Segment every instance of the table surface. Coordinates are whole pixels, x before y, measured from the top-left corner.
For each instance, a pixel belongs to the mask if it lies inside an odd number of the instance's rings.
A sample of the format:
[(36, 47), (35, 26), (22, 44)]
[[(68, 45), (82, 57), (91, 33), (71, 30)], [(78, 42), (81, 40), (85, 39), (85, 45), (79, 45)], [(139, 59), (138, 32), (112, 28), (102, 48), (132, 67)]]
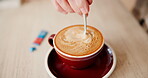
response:
[[(76, 14), (71, 14), (65, 15), (57, 12), (49, 1), (45, 1), (41, 2), (35, 2), (29, 3), (24, 5), (19, 8), (8, 10), (6, 10), (0, 11), (0, 78), (50, 78), (47, 73), (44, 66), (45, 55), (50, 47), (47, 41), (48, 38), (51, 34), (55, 33), (59, 30), (69, 25), (76, 24), (80, 24), (84, 23), (82, 17)], [(100, 30), (103, 34), (107, 43), (110, 44), (113, 49), (114, 49), (117, 56), (117, 65), (115, 70), (110, 77), (111, 78), (147, 78), (148, 76), (148, 36), (139, 25), (135, 19), (125, 8), (118, 0), (94, 0), (94, 1), (91, 7), (91, 11), (88, 18), (88, 24), (94, 26)], [(45, 30), (49, 31), (48, 37), (45, 38), (45, 39), (41, 45), (37, 49), (37, 51), (33, 52), (34, 53), (29, 52), (29, 49), (32, 45), (32, 43), (42, 29)]]

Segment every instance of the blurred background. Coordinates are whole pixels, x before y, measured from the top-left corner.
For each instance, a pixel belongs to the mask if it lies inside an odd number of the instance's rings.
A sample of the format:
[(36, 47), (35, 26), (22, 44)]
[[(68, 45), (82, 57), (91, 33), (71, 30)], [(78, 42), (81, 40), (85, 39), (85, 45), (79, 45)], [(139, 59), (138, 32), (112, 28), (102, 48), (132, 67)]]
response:
[[(72, 24), (79, 24), (83, 23), (82, 17), (77, 14), (71, 14), (65, 15), (56, 11), (54, 7), (49, 0), (0, 0), (0, 78), (49, 78), (49, 77), (44, 67), (45, 56), (47, 52), (50, 47), (48, 43), (48, 37), (52, 34), (65, 27)], [(148, 30), (148, 0), (94, 0), (93, 6), (92, 4), (90, 14), (88, 18), (88, 24), (97, 27), (103, 34), (106, 42), (114, 49), (117, 56), (117, 66), (115, 71), (111, 78), (148, 78), (148, 73), (147, 75), (148, 69)], [(30, 47), (34, 46), (32, 44), (41, 30), (47, 30), (48, 34), (43, 42), (37, 49), (34, 53), (28, 52)]]
[[(141, 28), (142, 26), (144, 30), (148, 33), (148, 0), (120, 0), (121, 3), (125, 6), (128, 11), (131, 11), (129, 12), (133, 14), (133, 15), (137, 20), (141, 26)], [(46, 1), (44, 0), (0, 0), (0, 11), (5, 10), (7, 10), (13, 8), (17, 8), (25, 4), (36, 1)]]

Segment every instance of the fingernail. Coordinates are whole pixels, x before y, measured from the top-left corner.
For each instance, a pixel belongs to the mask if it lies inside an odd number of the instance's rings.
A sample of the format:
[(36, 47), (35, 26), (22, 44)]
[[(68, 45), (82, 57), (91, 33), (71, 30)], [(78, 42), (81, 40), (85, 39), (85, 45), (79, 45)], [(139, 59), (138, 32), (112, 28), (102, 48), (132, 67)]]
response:
[(83, 14), (87, 14), (87, 10), (83, 8), (79, 9), (81, 10)]
[(77, 13), (81, 16), (84, 15), (80, 12), (81, 13)]

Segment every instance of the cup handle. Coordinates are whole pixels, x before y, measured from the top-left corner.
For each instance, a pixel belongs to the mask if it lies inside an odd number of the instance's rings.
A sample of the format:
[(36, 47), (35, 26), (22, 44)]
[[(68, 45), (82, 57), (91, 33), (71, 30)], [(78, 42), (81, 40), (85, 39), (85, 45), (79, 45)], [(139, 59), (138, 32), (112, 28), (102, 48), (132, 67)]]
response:
[(55, 35), (56, 34), (52, 34), (48, 39), (48, 43), (53, 47), (54, 47), (53, 43), (53, 39)]

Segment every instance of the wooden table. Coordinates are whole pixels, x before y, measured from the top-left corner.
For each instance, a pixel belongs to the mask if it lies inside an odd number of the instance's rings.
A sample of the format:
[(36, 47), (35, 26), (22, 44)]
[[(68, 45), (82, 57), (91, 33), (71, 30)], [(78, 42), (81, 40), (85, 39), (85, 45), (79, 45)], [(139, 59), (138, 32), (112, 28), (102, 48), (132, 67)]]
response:
[[(44, 2), (35, 2), (23, 5), (22, 7), (15, 9), (0, 11), (0, 78), (50, 78), (47, 73), (45, 69), (44, 64), (45, 56), (48, 50), (51, 46), (48, 45), (47, 38), (44, 40), (40, 47), (37, 48), (37, 51), (30, 53), (29, 50), (33, 41), (37, 36), (39, 32), (43, 29), (49, 31), (49, 32), (48, 36), (65, 27), (68, 25), (75, 24), (81, 24), (83, 23), (83, 19), (79, 15), (75, 14), (64, 15), (57, 12), (54, 8), (50, 2), (42, 1)], [(89, 25), (95, 26), (97, 28), (102, 31), (103, 34), (107, 43), (111, 45), (113, 49), (114, 49), (117, 56), (117, 65), (115, 70), (111, 76), (109, 77), (112, 78), (148, 78), (148, 36), (138, 24), (134, 17), (123, 7), (123, 5), (117, 0), (94, 0), (94, 3), (92, 4), (91, 11), (89, 15), (88, 20)]]

